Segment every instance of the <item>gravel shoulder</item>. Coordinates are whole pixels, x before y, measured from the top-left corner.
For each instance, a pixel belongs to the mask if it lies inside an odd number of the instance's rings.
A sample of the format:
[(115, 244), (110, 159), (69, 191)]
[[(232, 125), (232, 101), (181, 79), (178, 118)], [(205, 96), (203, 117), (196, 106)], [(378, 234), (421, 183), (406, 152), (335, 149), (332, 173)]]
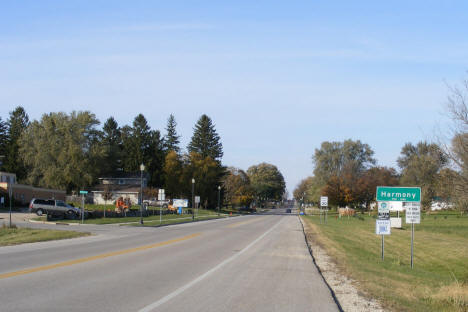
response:
[(327, 283), (333, 292), (343, 311), (348, 312), (386, 312), (377, 301), (367, 297), (357, 288), (357, 282), (342, 274), (332, 258), (326, 253), (325, 249), (318, 244), (314, 238), (314, 231), (308, 223), (300, 218), (301, 222), (303, 226), (306, 239), (308, 245), (315, 263)]

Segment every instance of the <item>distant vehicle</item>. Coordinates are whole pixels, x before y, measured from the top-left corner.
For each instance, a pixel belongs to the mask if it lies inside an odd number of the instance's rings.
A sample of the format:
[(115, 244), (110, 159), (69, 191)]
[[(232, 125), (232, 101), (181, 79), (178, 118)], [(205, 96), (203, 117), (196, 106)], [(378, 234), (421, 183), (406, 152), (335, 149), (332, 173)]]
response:
[(79, 217), (81, 213), (80, 209), (70, 205), (61, 200), (33, 198), (30, 203), (29, 208), (30, 213), (35, 213), (39, 216), (42, 216), (44, 214), (61, 214), (67, 218), (73, 219)]
[(161, 207), (166, 209), (167, 208), (168, 208), (170, 204), (170, 200), (158, 200), (155, 198), (150, 198), (152, 199), (144, 200), (143, 199), (143, 203), (145, 203), (149, 206)]
[(289, 207), (287, 210), (286, 208), (286, 213), (291, 213), (291, 209)]

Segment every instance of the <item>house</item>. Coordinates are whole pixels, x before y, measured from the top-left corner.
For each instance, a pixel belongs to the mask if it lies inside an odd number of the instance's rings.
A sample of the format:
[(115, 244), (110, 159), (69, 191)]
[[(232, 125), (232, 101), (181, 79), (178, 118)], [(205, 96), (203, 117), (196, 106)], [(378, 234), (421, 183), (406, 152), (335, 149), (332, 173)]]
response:
[[(141, 183), (144, 189), (147, 185), (148, 175), (144, 172), (142, 180), (141, 173), (129, 173), (119, 172), (114, 175), (99, 178), (100, 183), (93, 188), (91, 192), (94, 204), (113, 204), (120, 197), (130, 200), (132, 204), (138, 204), (140, 195)], [(106, 201), (105, 194), (109, 194), (109, 197)]]

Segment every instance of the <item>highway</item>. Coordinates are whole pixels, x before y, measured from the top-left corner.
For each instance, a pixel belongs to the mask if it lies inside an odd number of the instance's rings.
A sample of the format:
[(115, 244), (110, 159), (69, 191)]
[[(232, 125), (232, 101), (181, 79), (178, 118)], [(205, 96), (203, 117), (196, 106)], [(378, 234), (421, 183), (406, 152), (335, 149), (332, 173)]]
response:
[[(299, 219), (295, 214), (264, 214), (176, 225), (157, 228), (103, 225), (62, 227), (71, 230), (87, 230), (97, 235), (68, 240), (0, 247), (0, 311), (229, 311), (340, 311), (313, 263), (307, 248)], [(34, 225), (39, 228), (48, 225)]]

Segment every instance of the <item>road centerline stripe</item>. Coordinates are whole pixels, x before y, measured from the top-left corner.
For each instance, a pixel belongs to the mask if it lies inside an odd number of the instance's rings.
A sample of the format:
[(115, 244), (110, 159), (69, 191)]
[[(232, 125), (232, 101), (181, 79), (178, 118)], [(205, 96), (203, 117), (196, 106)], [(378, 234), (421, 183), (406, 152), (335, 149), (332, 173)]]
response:
[(194, 238), (201, 235), (201, 233), (195, 233), (190, 235), (166, 241), (143, 246), (111, 252), (88, 257), (71, 260), (49, 265), (26, 269), (12, 272), (4, 273), (0, 274), (0, 279), (3, 279), (16, 276), (23, 275), (36, 272), (49, 270), (62, 267), (70, 266), (76, 264), (107, 258), (120, 255), (128, 254), (136, 252), (150, 249), (158, 247), (164, 246)]
[(226, 259), (211, 269), (196, 278), (190, 282), (179, 288), (171, 293), (139, 310), (139, 312), (149, 312), (155, 309), (165, 303), (174, 298), (185, 291), (204, 279), (222, 267), (231, 262), (251, 248), (255, 244), (266, 236), (276, 228), (281, 222), (286, 219), (282, 218), (277, 223), (248, 245), (240, 251), (232, 256)]

